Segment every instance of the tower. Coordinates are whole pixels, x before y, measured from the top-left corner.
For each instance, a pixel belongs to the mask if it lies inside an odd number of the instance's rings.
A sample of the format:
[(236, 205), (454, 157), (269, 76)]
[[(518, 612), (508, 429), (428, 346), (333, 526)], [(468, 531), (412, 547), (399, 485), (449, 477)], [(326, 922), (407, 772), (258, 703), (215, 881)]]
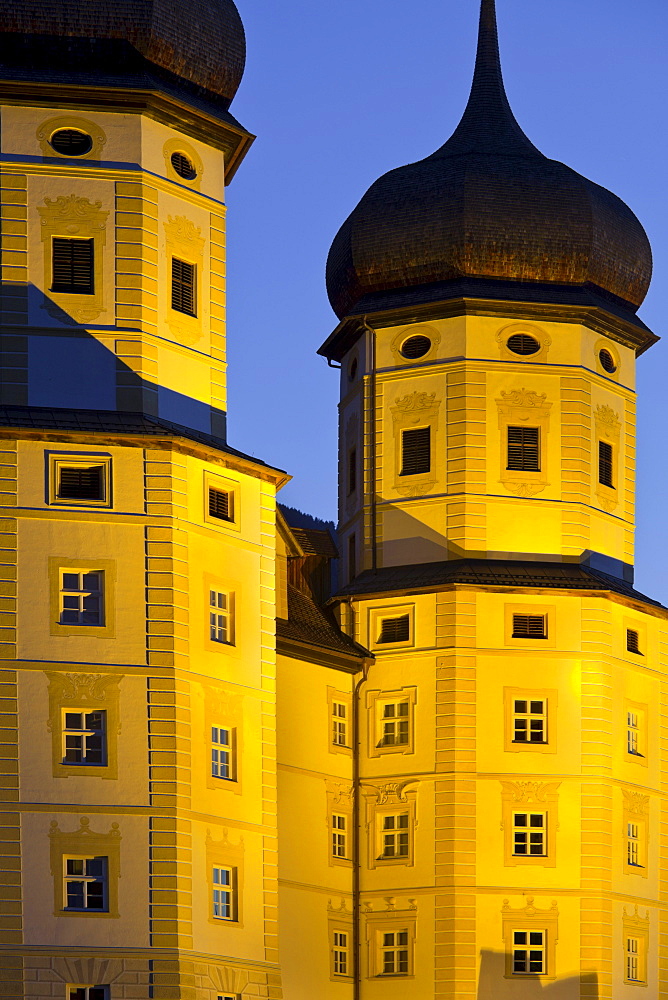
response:
[(53, 0), (47, 3), (1, 3), (2, 27), (2, 283), (0, 356), (3, 537), (2, 584), (2, 879), (0, 891), (0, 989), (7, 998), (51, 996), (67, 1000), (280, 997), (276, 942), (276, 846), (274, 597), (275, 491), (286, 475), (227, 446), (225, 435), (225, 190), (253, 137), (228, 112), (244, 67), (244, 31), (233, 0), (88, 2)]
[(482, 0), (476, 68), (469, 102), (454, 135), (427, 159), (387, 173), (372, 186), (340, 229), (330, 251), (327, 273), (329, 297), (341, 321), (319, 352), (341, 366), (339, 529), (347, 576), (337, 599), (344, 628), (375, 655), (357, 695), (358, 967), (361, 997), (534, 998), (557, 982), (559, 997), (622, 998), (641, 986), (662, 997), (667, 977), (659, 945), (665, 926), (661, 824), (666, 761), (660, 733), (666, 704), (665, 609), (633, 589), (634, 362), (656, 339), (636, 315), (651, 277), (651, 251), (640, 222), (616, 196), (540, 153), (520, 129), (507, 101), (500, 68), (494, 0)]

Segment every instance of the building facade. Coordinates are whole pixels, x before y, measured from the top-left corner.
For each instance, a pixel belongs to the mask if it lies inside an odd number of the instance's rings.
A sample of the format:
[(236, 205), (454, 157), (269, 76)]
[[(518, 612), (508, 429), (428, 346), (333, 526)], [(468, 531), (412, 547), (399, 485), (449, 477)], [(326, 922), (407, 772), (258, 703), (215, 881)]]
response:
[(341, 367), (339, 537), (276, 505), (287, 474), (233, 449), (226, 441), (225, 190), (253, 138), (228, 111), (244, 67), (244, 30), (232, 0), (99, 4), (2, 1), (0, 339), (1, 565), (0, 997), (69, 1000), (312, 1000), (614, 999), (668, 996), (666, 957), (667, 609), (633, 589), (635, 361), (657, 339), (636, 316), (651, 277), (651, 252), (641, 224), (615, 196), (540, 153), (522, 132), (507, 102), (501, 74), (493, 0), (482, 0), (477, 62), (469, 104), (453, 136), (431, 157), (386, 175), (373, 185), (335, 237), (328, 263), (328, 290), (339, 324), (319, 352)]

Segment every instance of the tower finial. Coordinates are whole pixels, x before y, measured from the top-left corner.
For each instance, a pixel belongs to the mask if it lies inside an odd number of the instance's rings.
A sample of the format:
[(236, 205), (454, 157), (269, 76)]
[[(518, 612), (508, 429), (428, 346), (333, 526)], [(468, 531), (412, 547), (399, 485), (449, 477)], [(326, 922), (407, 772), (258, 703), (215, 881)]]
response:
[(475, 68), (469, 100), (461, 120), (452, 137), (435, 155), (443, 154), (454, 155), (467, 152), (520, 154), (530, 152), (535, 153), (539, 152), (525, 135), (516, 120), (509, 104), (503, 80), (499, 48), (495, 0), (481, 0), (478, 42)]

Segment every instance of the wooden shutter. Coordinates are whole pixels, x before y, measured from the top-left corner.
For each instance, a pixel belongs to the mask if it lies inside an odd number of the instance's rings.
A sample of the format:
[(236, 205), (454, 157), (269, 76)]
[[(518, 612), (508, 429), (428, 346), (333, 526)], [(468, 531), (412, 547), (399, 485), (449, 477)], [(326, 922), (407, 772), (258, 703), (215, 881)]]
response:
[(409, 615), (407, 614), (399, 617), (383, 619), (381, 623), (381, 632), (377, 643), (384, 643), (407, 642), (410, 638), (410, 622)]
[(599, 482), (613, 489), (613, 453), (612, 446), (608, 443), (604, 441), (599, 441)]
[(513, 627), (512, 638), (547, 639), (547, 626), (546, 615), (513, 614)]
[(53, 247), (52, 268), (53, 272), (52, 291), (61, 293), (94, 294), (94, 239), (74, 239), (53, 237)]
[(627, 629), (627, 650), (636, 654), (640, 654), (639, 643), (639, 635), (638, 631), (631, 629)]
[(57, 495), (59, 499), (77, 499), (104, 500), (104, 466), (96, 466), (88, 468), (68, 467), (59, 467), (58, 482), (58, 490)]
[(228, 521), (233, 521), (231, 497), (230, 492), (210, 487), (208, 492), (209, 506), (209, 516)]
[(509, 470), (532, 471), (540, 471), (539, 450), (539, 427), (508, 426), (508, 461), (507, 466)]
[(195, 286), (195, 265), (183, 261), (177, 258), (172, 258), (172, 309), (194, 316), (196, 315)]
[(401, 475), (413, 475), (430, 472), (430, 451), (431, 427), (404, 430), (402, 436), (402, 460)]

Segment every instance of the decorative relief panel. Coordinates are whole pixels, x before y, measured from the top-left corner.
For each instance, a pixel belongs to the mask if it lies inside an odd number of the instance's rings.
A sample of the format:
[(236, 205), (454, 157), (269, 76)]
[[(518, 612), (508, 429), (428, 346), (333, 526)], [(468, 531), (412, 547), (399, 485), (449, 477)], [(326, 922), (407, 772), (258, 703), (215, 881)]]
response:
[[(124, 679), (122, 674), (95, 674), (47, 672), (49, 708), (47, 727), (52, 736), (52, 762), (53, 776), (61, 778), (88, 776), (116, 779), (118, 774), (117, 742), (121, 731), (120, 712), (120, 682)], [(92, 767), (71, 767), (63, 764), (63, 718), (65, 711), (76, 709), (85, 712), (106, 711), (106, 764)]]
[[(534, 896), (526, 896), (526, 905), (518, 908), (511, 907), (508, 899), (504, 899), (502, 910), (503, 939), (505, 948), (506, 964), (505, 978), (515, 978), (513, 964), (514, 940), (513, 931), (539, 931), (544, 934), (543, 945), (545, 957), (545, 970), (540, 979), (556, 979), (556, 945), (558, 941), (558, 922), (559, 914), (557, 901), (553, 900), (550, 908), (544, 909), (534, 906)], [(538, 979), (536, 974), (532, 979)]]
[[(599, 441), (604, 441), (612, 447), (613, 476), (612, 480), (619, 488), (620, 473), (620, 452), (621, 424), (617, 413), (609, 405), (597, 405), (594, 415), (595, 437), (594, 445), (596, 460), (598, 456)], [(619, 489), (608, 486), (600, 482), (598, 460), (592, 462), (595, 479), (595, 491), (599, 506), (607, 512), (612, 512), (619, 504)]]
[[(121, 875), (120, 856), (120, 847), (121, 835), (118, 823), (113, 822), (108, 833), (95, 833), (90, 827), (89, 817), (81, 816), (79, 828), (73, 831), (62, 831), (57, 821), (51, 821), (49, 834), (50, 842), (51, 872), (54, 882), (54, 916), (82, 917), (86, 919), (113, 918), (119, 917), (118, 902), (118, 881)], [(83, 911), (66, 909), (64, 860), (68, 857), (107, 857), (107, 908), (103, 911), (90, 909)]]
[[(560, 782), (521, 781), (517, 782), (501, 781), (502, 791), (502, 817), (501, 828), (504, 832), (504, 862), (506, 866), (538, 865), (542, 867), (556, 867), (556, 834), (558, 827), (557, 801)], [(513, 817), (516, 812), (525, 810), (529, 813), (542, 813), (544, 817), (542, 830), (544, 839), (544, 855), (514, 855), (513, 834), (514, 825)]]
[[(403, 496), (412, 497), (425, 495), (432, 492), (438, 480), (435, 459), (443, 450), (438, 447), (438, 419), (441, 402), (436, 393), (415, 391), (402, 397), (396, 397), (394, 406), (390, 407), (393, 421), (395, 462), (394, 490)], [(402, 476), (402, 432), (413, 427), (431, 427), (431, 456), (429, 472)]]
[[(547, 468), (549, 420), (552, 403), (547, 401), (547, 396), (525, 388), (502, 392), (500, 397), (496, 399), (499, 428), (501, 432), (500, 461), (500, 482), (509, 493), (521, 497), (531, 497), (541, 492), (549, 485)], [(538, 428), (539, 470), (508, 470), (508, 427), (523, 427)]]
[[(60, 115), (49, 119), (40, 124), (36, 134), (44, 157), (54, 157), (59, 159), (83, 161), (100, 160), (107, 138), (106, 133), (98, 124), (75, 115)], [(59, 152), (51, 146), (50, 140), (54, 133), (62, 129), (71, 129), (85, 133), (91, 138), (91, 148), (86, 153), (78, 154), (74, 157)]]
[(168, 281), (171, 285), (172, 258), (175, 257), (195, 266), (195, 298), (197, 315), (193, 316), (171, 309), (171, 301), (167, 303), (167, 324), (175, 340), (187, 346), (195, 344), (202, 337), (202, 285), (203, 253), (206, 240), (201, 234), (202, 230), (184, 216), (168, 216), (168, 220), (164, 225), (166, 240), (166, 261)]

